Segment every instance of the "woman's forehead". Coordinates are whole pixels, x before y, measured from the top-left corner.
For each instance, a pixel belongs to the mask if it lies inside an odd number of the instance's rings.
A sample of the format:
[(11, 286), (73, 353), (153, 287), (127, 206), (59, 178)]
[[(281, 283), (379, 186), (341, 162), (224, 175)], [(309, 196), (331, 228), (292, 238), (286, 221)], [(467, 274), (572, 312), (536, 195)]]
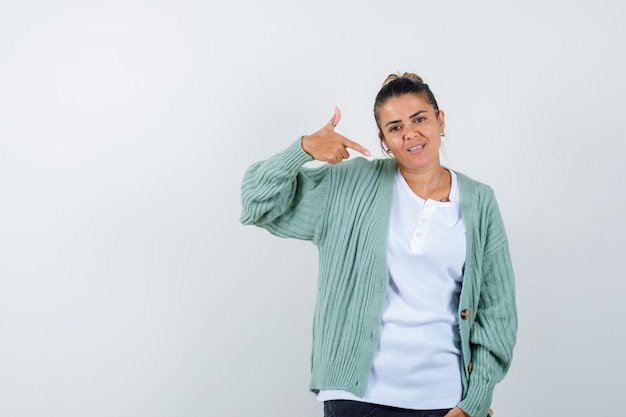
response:
[(393, 115), (411, 115), (419, 111), (430, 112), (434, 112), (434, 108), (425, 98), (415, 94), (405, 94), (405, 95), (390, 98), (380, 109), (380, 117), (390, 117)]

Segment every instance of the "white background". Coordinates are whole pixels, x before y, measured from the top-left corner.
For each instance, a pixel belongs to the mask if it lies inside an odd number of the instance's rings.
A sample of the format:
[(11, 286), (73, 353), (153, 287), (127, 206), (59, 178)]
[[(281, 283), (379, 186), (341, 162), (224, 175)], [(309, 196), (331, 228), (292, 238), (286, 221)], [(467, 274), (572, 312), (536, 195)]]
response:
[(494, 187), (507, 228), (517, 280), (520, 327), (514, 362), (508, 377), (497, 387), (493, 407), (497, 417), (621, 415), (626, 367), (623, 317), (625, 308), (624, 259), (626, 244), (624, 181), (626, 67), (624, 9), (621, 1), (326, 1), (28, 1), (0, 2), (0, 417), (321, 416), (321, 408), (308, 388), (311, 325), (318, 253), (310, 243), (275, 238), (263, 230), (239, 225), (239, 186), (245, 167), (278, 151), (327, 122), (336, 104), (344, 113), (337, 130), (380, 155), (372, 113), (373, 98), (385, 76), (396, 71), (416, 71), (430, 84), (447, 116), (446, 164)]

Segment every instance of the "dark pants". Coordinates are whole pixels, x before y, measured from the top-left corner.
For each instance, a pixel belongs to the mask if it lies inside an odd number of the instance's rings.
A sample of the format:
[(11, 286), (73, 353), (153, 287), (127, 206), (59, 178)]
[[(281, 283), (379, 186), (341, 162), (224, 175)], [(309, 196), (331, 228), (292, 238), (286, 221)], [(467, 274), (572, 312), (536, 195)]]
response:
[(324, 417), (443, 417), (450, 409), (426, 410), (413, 410), (379, 405), (356, 401), (346, 400), (333, 400), (324, 402)]

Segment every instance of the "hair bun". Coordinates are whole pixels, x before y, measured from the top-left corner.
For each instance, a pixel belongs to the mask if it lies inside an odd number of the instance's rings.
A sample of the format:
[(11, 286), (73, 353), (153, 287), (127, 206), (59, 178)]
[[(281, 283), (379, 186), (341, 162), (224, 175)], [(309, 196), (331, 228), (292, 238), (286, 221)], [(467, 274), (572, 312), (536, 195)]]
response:
[(406, 78), (411, 79), (417, 81), (421, 83), (424, 83), (423, 79), (418, 75), (414, 73), (404, 72), (406, 73), (401, 74), (398, 72), (394, 74), (390, 74), (384, 81), (382, 85), (383, 86), (384, 86), (390, 82), (399, 78)]

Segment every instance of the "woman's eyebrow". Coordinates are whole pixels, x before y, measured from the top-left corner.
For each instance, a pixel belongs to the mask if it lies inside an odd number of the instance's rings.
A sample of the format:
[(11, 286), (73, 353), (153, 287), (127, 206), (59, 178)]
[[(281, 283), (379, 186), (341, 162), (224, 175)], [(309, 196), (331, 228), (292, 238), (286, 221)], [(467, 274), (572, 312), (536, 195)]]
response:
[[(415, 113), (409, 116), (409, 119), (411, 119), (423, 113), (427, 112), (427, 110), (420, 110)], [(391, 124), (399, 123), (402, 121), (400, 120), (392, 120), (385, 124), (385, 127)]]

